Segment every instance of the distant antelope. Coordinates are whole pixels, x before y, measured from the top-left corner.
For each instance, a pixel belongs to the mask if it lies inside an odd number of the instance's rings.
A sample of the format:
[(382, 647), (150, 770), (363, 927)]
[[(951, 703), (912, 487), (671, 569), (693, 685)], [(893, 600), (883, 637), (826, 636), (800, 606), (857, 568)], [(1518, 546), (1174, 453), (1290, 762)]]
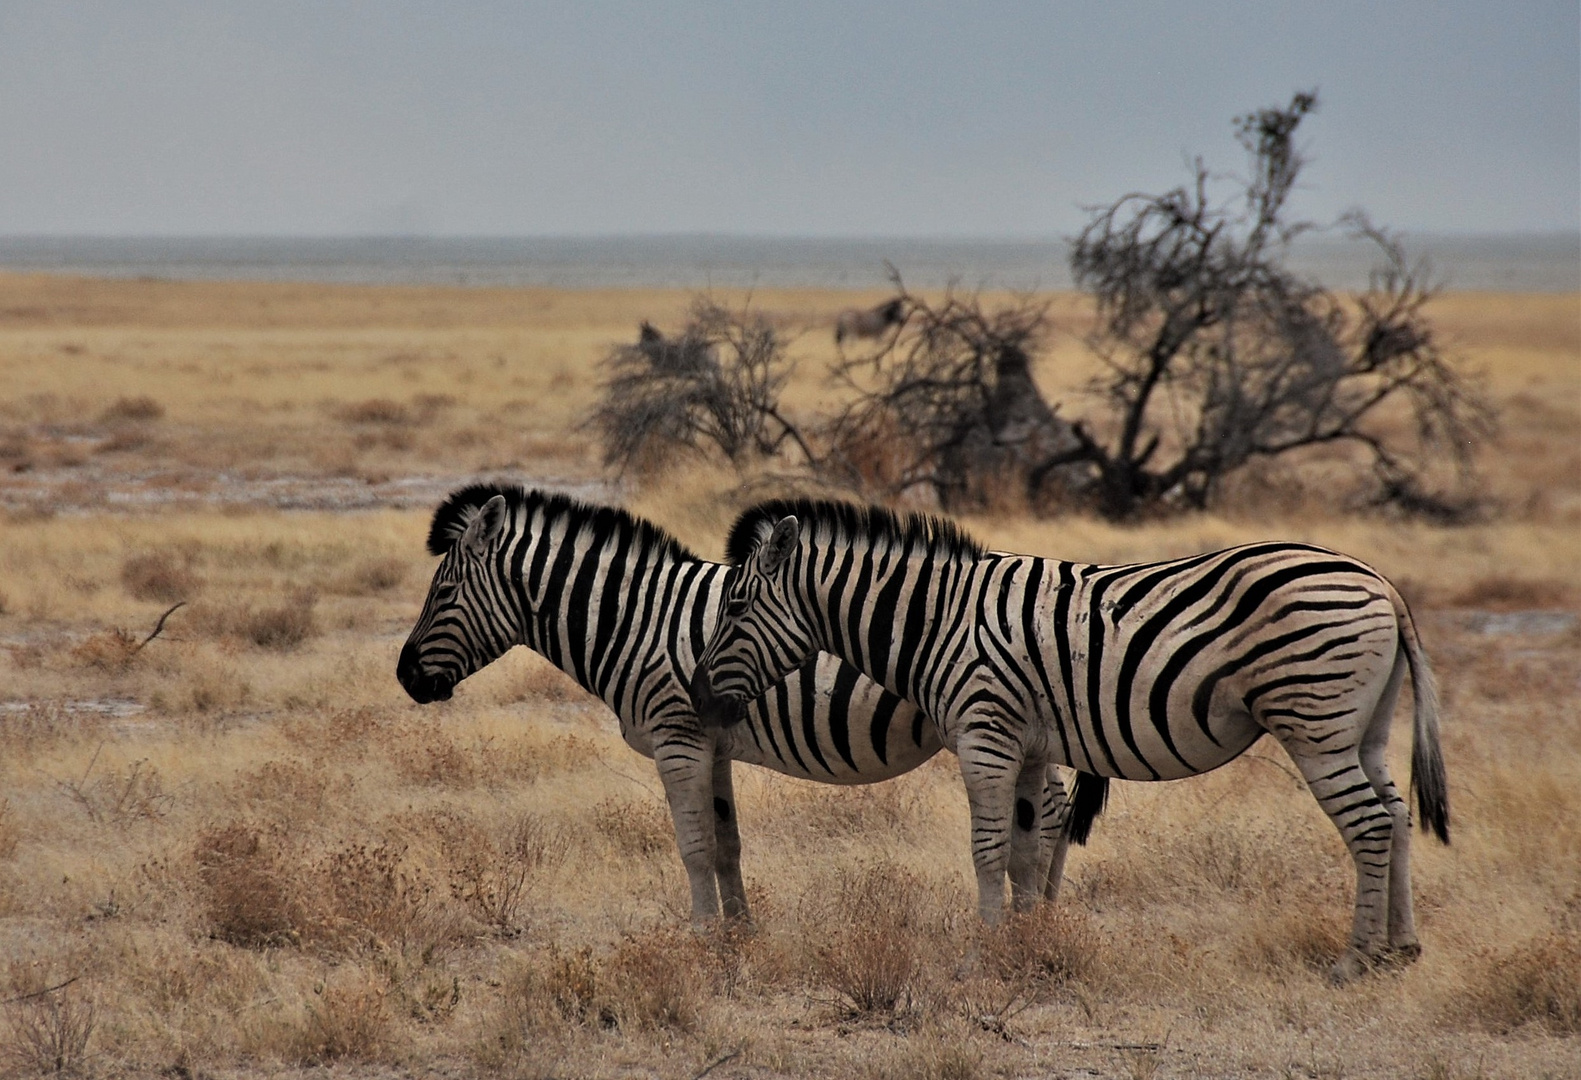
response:
[(871, 309), (848, 309), (840, 313), (836, 321), (835, 338), (837, 344), (843, 343), (846, 338), (873, 339), (879, 338), (891, 327), (901, 323), (905, 316), (905, 301), (898, 297)]

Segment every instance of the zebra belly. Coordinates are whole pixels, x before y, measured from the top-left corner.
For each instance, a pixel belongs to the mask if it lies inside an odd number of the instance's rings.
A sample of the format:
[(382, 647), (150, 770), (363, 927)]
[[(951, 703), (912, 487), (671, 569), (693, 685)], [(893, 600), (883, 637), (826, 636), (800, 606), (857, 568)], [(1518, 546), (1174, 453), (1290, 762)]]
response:
[(725, 750), (735, 760), (765, 767), (789, 776), (833, 784), (865, 784), (890, 779), (911, 771), (935, 755), (942, 747), (935, 725), (917, 708), (887, 692), (832, 656), (822, 654), (748, 705), (744, 719), (724, 732)]

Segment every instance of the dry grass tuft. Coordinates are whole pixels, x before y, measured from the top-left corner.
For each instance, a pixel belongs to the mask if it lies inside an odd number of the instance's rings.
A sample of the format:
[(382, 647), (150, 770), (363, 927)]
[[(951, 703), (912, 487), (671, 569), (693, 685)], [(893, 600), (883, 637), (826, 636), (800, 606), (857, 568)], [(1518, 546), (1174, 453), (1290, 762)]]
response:
[(212, 935), (235, 946), (262, 948), (294, 943), (300, 939), (300, 927), (308, 920), (296, 893), (301, 884), (292, 882), (279, 847), (279, 836), (265, 834), (247, 823), (237, 822), (204, 830), (198, 836), (193, 855), (202, 892), (206, 919)]
[(314, 997), (307, 1004), (305, 1021), (290, 1055), (300, 1064), (321, 1065), (343, 1060), (367, 1062), (382, 1060), (391, 1045), (392, 1018), (389, 1007), (387, 986), (379, 979), (354, 967), (338, 969), (327, 979), (314, 987)]
[(154, 398), (144, 395), (128, 397), (120, 397), (100, 413), (99, 420), (105, 423), (114, 423), (132, 421), (149, 421), (161, 419), (165, 414), (165, 408)]
[(888, 861), (836, 872), (828, 888), (814, 888), (805, 902), (801, 921), (811, 949), (810, 979), (817, 988), (834, 993), (845, 1013), (855, 1018), (897, 1022), (921, 1013), (926, 993), (924, 970), (929, 943), (939, 940), (942, 928), (924, 882), (903, 867)]
[(98, 1010), (93, 999), (70, 986), (51, 992), (41, 989), (23, 991), (28, 997), (5, 1006), (6, 1026), (10, 1036), (0, 1050), (0, 1060), (8, 1059), (16, 1073), (27, 1076), (62, 1075), (73, 1076), (87, 1074), (91, 1059), (90, 1044), (98, 1024)]
[(1564, 605), (1569, 600), (1569, 588), (1562, 582), (1535, 580), (1496, 574), (1475, 579), (1454, 595), (1452, 602), (1455, 606), (1501, 610), (1556, 607)]
[(396, 425), (411, 423), (413, 418), (411, 411), (397, 402), (384, 398), (375, 398), (344, 404), (334, 411), (335, 418), (345, 423), (371, 425)]
[(351, 596), (372, 596), (388, 592), (401, 584), (405, 579), (407, 566), (402, 560), (394, 558), (368, 558), (359, 562), (335, 582), (335, 591)]
[(521, 908), (533, 886), (542, 875), (563, 861), (568, 851), (567, 839), (558, 829), (531, 815), (525, 815), (515, 823), (504, 842), (499, 844), (480, 832), (454, 857), (450, 875), (450, 892), (481, 922), (505, 936), (513, 936), (521, 931)]
[(118, 627), (90, 635), (72, 648), (71, 655), (74, 661), (81, 665), (107, 671), (120, 671), (126, 668), (140, 649), (140, 643), (136, 636), (124, 629)]
[(1581, 1036), (1581, 933), (1549, 932), (1509, 952), (1485, 953), (1471, 982), (1456, 996), (1454, 1011), (1477, 1026), (1494, 1033), (1506, 1034), (1529, 1025), (1537, 1025), (1558, 1036)]
[(1044, 904), (1028, 912), (1014, 914), (998, 927), (984, 929), (980, 945), (982, 962), (986, 971), (1004, 983), (1050, 989), (1090, 979), (1098, 969), (1102, 952), (1100, 938), (1089, 917), (1083, 912), (1072, 908)]
[(667, 813), (655, 802), (645, 800), (637, 802), (607, 797), (593, 807), (593, 818), (596, 829), (621, 856), (654, 857), (673, 849), (675, 841), (674, 827)]
[(280, 651), (287, 651), (297, 648), (318, 631), (313, 617), (317, 596), (312, 590), (297, 590), (287, 603), (247, 613), (242, 625), (243, 636), (259, 647)]
[(124, 590), (134, 599), (151, 602), (172, 603), (190, 599), (199, 592), (204, 582), (193, 572), (190, 562), (169, 551), (159, 551), (129, 557), (122, 563), (120, 577)]

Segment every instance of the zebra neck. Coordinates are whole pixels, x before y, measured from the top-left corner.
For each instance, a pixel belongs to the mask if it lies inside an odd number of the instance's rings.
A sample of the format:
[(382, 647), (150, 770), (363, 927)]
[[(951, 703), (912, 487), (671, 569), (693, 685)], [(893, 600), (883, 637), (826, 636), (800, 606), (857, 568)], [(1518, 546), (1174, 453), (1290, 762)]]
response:
[(891, 692), (928, 710), (945, 690), (940, 680), (941, 659), (958, 647), (959, 629), (969, 624), (959, 611), (972, 565), (960, 556), (923, 551), (899, 552), (852, 545), (844, 551), (811, 557), (813, 573), (800, 577), (811, 585), (809, 609), (814, 614), (820, 648), (844, 659)]
[(635, 537), (591, 535), (573, 525), (570, 529), (545, 529), (523, 555), (518, 577), (527, 611), (525, 643), (593, 693), (612, 703), (634, 666), (635, 650), (652, 639), (676, 593), (707, 563), (679, 558), (671, 551), (646, 547)]

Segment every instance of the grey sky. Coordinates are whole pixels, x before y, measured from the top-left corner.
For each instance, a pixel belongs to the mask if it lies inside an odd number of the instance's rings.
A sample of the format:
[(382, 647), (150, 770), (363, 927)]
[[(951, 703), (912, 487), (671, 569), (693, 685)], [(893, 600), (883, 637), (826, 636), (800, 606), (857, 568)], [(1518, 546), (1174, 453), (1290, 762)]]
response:
[(0, 0), (0, 233), (211, 234), (587, 234), (708, 231), (761, 234), (1058, 236), (1079, 227), (1081, 206), (1180, 182), (1191, 153), (1226, 171), (1241, 166), (1230, 118), (1316, 85), (1323, 106), (1302, 129), (1312, 159), (1297, 209), (1322, 220), (1358, 204), (1393, 226), (1420, 231), (1575, 230), (1581, 222), (1581, 17), (1575, 0), (1251, 3), (785, 3), (615, 3), (67, 2)]

